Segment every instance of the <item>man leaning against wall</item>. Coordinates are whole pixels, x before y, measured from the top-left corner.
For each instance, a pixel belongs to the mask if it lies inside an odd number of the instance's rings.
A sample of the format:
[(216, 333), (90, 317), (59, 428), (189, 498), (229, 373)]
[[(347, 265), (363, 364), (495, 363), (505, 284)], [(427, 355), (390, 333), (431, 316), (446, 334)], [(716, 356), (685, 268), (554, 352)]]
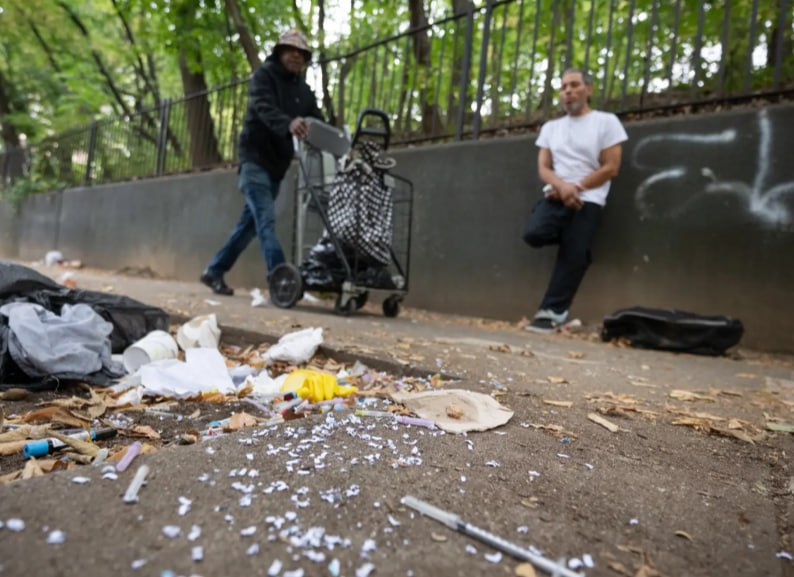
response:
[(589, 101), (593, 90), (591, 77), (584, 70), (572, 68), (563, 72), (560, 99), (565, 115), (544, 124), (537, 139), (539, 179), (544, 183), (543, 196), (534, 207), (523, 237), (525, 242), (535, 248), (558, 244), (557, 257), (548, 287), (532, 322), (527, 328), (533, 332), (548, 333), (556, 331), (567, 319), (571, 305), (591, 260), (591, 249), (602, 211), (610, 191), (611, 181), (618, 173), (621, 164), (622, 144), (628, 137), (618, 118), (613, 114), (591, 109)]

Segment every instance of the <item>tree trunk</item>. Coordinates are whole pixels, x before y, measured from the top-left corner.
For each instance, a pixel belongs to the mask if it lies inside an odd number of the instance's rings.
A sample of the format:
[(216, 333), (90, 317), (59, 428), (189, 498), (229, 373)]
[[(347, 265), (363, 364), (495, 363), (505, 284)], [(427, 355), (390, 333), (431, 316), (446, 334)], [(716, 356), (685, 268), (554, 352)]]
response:
[[(436, 95), (430, 78), (431, 72), (430, 65), (431, 47), (428, 33), (426, 29), (412, 33), (414, 59), (417, 66), (418, 81), (416, 86), (421, 96), (420, 101), (422, 116), (422, 134), (431, 135), (434, 131), (434, 120), (439, 118), (438, 104), (433, 101)], [(425, 10), (424, 0), (409, 0), (410, 20), (411, 29), (424, 26), (428, 23)]]
[(261, 64), (256, 43), (247, 26), (242, 17), (237, 0), (225, 0), (225, 4), (228, 12), (231, 17), (237, 32), (251, 70), (255, 71)]
[[(455, 21), (454, 30), (454, 44), (457, 48), (453, 56), (453, 61), (450, 84), (451, 88), (449, 92), (446, 121), (448, 131), (454, 127), (456, 121), (458, 104), (459, 101), (466, 98), (466, 93), (458, 94), (458, 98), (455, 97), (456, 92), (459, 88), (463, 72), (463, 60), (466, 48), (465, 44), (468, 21), (466, 18), (462, 17)], [(460, 16), (468, 13), (473, 4), (472, 0), (452, 0), (454, 16)]]
[(20, 146), (19, 133), (9, 117), (13, 110), (10, 94), (7, 88), (7, 80), (0, 69), (0, 133), (4, 146), (4, 154), (0, 155), (0, 189), (6, 184), (11, 184), (24, 173), (24, 152)]
[(207, 93), (207, 86), (200, 56), (197, 52), (193, 58), (194, 65), (192, 69), (188, 62), (187, 51), (184, 46), (180, 49), (179, 60), (179, 66), (183, 84), (183, 88), (186, 99), (184, 103), (186, 109), (188, 133), (190, 140), (190, 150), (191, 164), (194, 169), (204, 168), (221, 164), (222, 160), (218, 150), (218, 145), (212, 117), (210, 113), (210, 105)]
[(318, 15), (319, 57), (322, 79), (322, 103), (327, 115), (328, 122), (333, 125), (337, 125), (333, 104), (329, 88), (328, 67), (325, 61), (326, 56), (325, 43), (325, 0), (318, 0)]

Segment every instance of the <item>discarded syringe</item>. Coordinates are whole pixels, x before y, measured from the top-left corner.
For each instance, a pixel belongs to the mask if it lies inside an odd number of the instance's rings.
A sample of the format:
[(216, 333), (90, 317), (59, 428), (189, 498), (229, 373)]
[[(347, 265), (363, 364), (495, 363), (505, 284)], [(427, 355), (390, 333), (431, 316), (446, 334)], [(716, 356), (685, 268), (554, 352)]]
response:
[(575, 572), (563, 565), (535, 554), (490, 532), (484, 530), (464, 521), (460, 516), (450, 513), (412, 496), (406, 496), (400, 501), (405, 505), (421, 513), (442, 523), (452, 529), (477, 539), (512, 556), (529, 562), (548, 573), (553, 577), (583, 577), (583, 573)]

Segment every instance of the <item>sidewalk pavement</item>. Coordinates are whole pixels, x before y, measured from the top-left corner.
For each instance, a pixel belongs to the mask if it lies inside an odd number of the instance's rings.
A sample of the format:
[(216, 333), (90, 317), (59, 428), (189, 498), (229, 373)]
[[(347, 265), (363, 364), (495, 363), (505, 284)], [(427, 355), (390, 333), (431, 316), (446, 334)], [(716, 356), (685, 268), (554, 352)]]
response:
[[(508, 323), (406, 310), (397, 319), (386, 319), (373, 302), (349, 318), (333, 315), (333, 301), (298, 304), (294, 309), (252, 308), (247, 291), (239, 289), (234, 297), (218, 297), (199, 284), (78, 270), (78, 287), (116, 292), (168, 310), (177, 320), (214, 312), (226, 332), (260, 343), (299, 328), (322, 326), (328, 350), (395, 373), (442, 374), (457, 381), (453, 386), (493, 394), (516, 415), (498, 430), (461, 436), (341, 419), (275, 427), (256, 434), (235, 434), (193, 447), (172, 447), (142, 458), (154, 472), (137, 505), (124, 505), (120, 499), (133, 470), (113, 482), (102, 480), (100, 471), (86, 467), (87, 485), (75, 484), (73, 470), (0, 487), (0, 575), (46, 574), (91, 576), (116, 573), (140, 575), (265, 575), (333, 575), (337, 559), (341, 575), (513, 574), (519, 562), (426, 518), (416, 517), (399, 502), (408, 493), (459, 514), (466, 520), (521, 545), (538, 547), (554, 559), (563, 556), (593, 563), (586, 575), (794, 575), (794, 483), (792, 434), (769, 431), (768, 423), (794, 423), (794, 358), (741, 350), (723, 359), (624, 348), (600, 342), (590, 328), (577, 335), (536, 336)], [(67, 533), (64, 544), (47, 545), (47, 536), (56, 528)], [(613, 433), (589, 418), (596, 411), (619, 429)], [(24, 519), (26, 528), (18, 534), (8, 530), (8, 519)], [(179, 526), (179, 537), (166, 537), (165, 526)], [(192, 561), (194, 547), (202, 547), (203, 561)], [(62, 269), (38, 269), (56, 278)]]

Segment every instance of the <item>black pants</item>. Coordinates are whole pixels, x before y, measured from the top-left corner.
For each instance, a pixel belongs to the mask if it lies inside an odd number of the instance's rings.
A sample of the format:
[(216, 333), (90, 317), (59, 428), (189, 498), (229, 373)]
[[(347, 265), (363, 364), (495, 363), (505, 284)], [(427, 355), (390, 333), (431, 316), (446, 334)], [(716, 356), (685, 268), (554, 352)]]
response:
[(599, 221), (601, 206), (595, 203), (585, 202), (583, 207), (577, 211), (567, 208), (561, 203), (544, 198), (535, 205), (523, 236), (524, 241), (531, 246), (537, 248), (555, 244), (559, 245), (558, 254), (550, 282), (539, 309), (550, 309), (556, 313), (568, 311), (586, 271), (591, 262), (591, 246)]

